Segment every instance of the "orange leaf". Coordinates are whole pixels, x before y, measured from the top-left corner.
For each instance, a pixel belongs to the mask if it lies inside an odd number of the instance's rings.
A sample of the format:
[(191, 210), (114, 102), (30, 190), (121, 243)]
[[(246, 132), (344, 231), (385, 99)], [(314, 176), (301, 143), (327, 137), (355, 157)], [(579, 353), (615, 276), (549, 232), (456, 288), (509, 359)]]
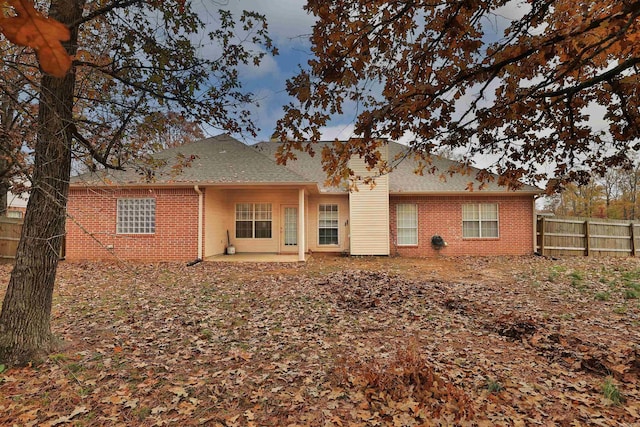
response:
[(38, 56), (43, 71), (60, 78), (64, 76), (71, 66), (71, 58), (60, 42), (70, 40), (70, 32), (66, 26), (55, 20), (44, 16), (34, 8), (32, 2), (28, 0), (10, 0), (10, 5), (16, 10), (16, 16), (0, 18), (0, 25), (2, 33), (14, 44), (33, 48)]

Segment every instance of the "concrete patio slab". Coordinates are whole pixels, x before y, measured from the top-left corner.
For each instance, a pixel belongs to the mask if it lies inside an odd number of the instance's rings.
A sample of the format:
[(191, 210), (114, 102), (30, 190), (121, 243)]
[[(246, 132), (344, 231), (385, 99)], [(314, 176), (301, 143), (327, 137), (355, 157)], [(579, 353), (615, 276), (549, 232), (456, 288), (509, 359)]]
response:
[(217, 255), (205, 258), (205, 261), (210, 262), (268, 262), (291, 263), (295, 263), (299, 262), (298, 255), (296, 254), (285, 254), (263, 253), (237, 253), (232, 255)]

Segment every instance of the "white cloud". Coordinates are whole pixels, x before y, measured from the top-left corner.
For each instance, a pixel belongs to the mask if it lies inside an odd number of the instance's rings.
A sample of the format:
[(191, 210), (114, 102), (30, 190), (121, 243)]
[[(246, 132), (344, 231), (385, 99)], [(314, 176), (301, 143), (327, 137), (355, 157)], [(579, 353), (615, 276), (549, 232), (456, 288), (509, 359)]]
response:
[[(256, 67), (253, 63), (245, 64), (241, 64), (238, 68), (242, 80), (247, 80), (263, 78), (269, 75), (278, 76), (280, 75), (280, 68), (275, 58), (271, 54), (266, 53), (261, 60), (259, 65)], [(265, 53), (265, 50), (256, 45), (247, 45), (246, 48), (255, 53)]]
[(321, 140), (332, 140), (337, 139), (342, 140), (346, 140), (353, 136), (354, 136), (354, 123), (345, 124), (323, 127), (320, 129), (321, 135)]
[[(265, 15), (269, 26), (269, 34), (279, 47), (285, 44), (296, 44), (302, 42), (308, 44), (308, 36), (311, 32), (311, 28), (315, 21), (315, 18), (304, 11), (303, 7), (307, 2), (303, 0), (288, 0), (268, 1), (228, 0), (220, 3), (218, 8), (229, 10), (236, 15), (241, 14), (243, 10), (248, 10), (257, 12)], [(207, 8), (211, 10), (213, 8), (210, 4)]]

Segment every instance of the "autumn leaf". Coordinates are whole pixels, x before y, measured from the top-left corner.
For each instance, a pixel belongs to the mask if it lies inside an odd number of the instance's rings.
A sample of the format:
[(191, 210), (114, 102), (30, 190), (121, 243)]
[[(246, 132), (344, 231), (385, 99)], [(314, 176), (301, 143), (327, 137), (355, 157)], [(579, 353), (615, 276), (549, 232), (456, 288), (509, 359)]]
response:
[(56, 77), (61, 78), (66, 74), (71, 65), (71, 58), (60, 42), (70, 40), (70, 33), (68, 28), (54, 19), (44, 16), (34, 8), (32, 2), (28, 0), (10, 0), (9, 3), (14, 9), (17, 15), (0, 19), (0, 27), (6, 38), (15, 44), (33, 48), (37, 55), (41, 66), (44, 71)]

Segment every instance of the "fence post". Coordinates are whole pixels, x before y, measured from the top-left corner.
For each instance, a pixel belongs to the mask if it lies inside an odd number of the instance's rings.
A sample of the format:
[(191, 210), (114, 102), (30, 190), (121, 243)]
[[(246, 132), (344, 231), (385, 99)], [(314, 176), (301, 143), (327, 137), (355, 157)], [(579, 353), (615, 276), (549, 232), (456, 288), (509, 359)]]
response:
[(540, 219), (539, 223), (540, 231), (540, 255), (544, 257), (545, 247), (544, 249), (545, 237), (545, 218), (543, 215)]
[(591, 255), (590, 234), (590, 225), (588, 220), (584, 222), (585, 226), (585, 245), (586, 251), (585, 249), (585, 254), (587, 257)]
[(631, 245), (630, 243), (631, 256), (635, 257), (636, 253), (635, 238), (635, 225), (633, 221), (631, 221), (630, 226), (630, 231)]

